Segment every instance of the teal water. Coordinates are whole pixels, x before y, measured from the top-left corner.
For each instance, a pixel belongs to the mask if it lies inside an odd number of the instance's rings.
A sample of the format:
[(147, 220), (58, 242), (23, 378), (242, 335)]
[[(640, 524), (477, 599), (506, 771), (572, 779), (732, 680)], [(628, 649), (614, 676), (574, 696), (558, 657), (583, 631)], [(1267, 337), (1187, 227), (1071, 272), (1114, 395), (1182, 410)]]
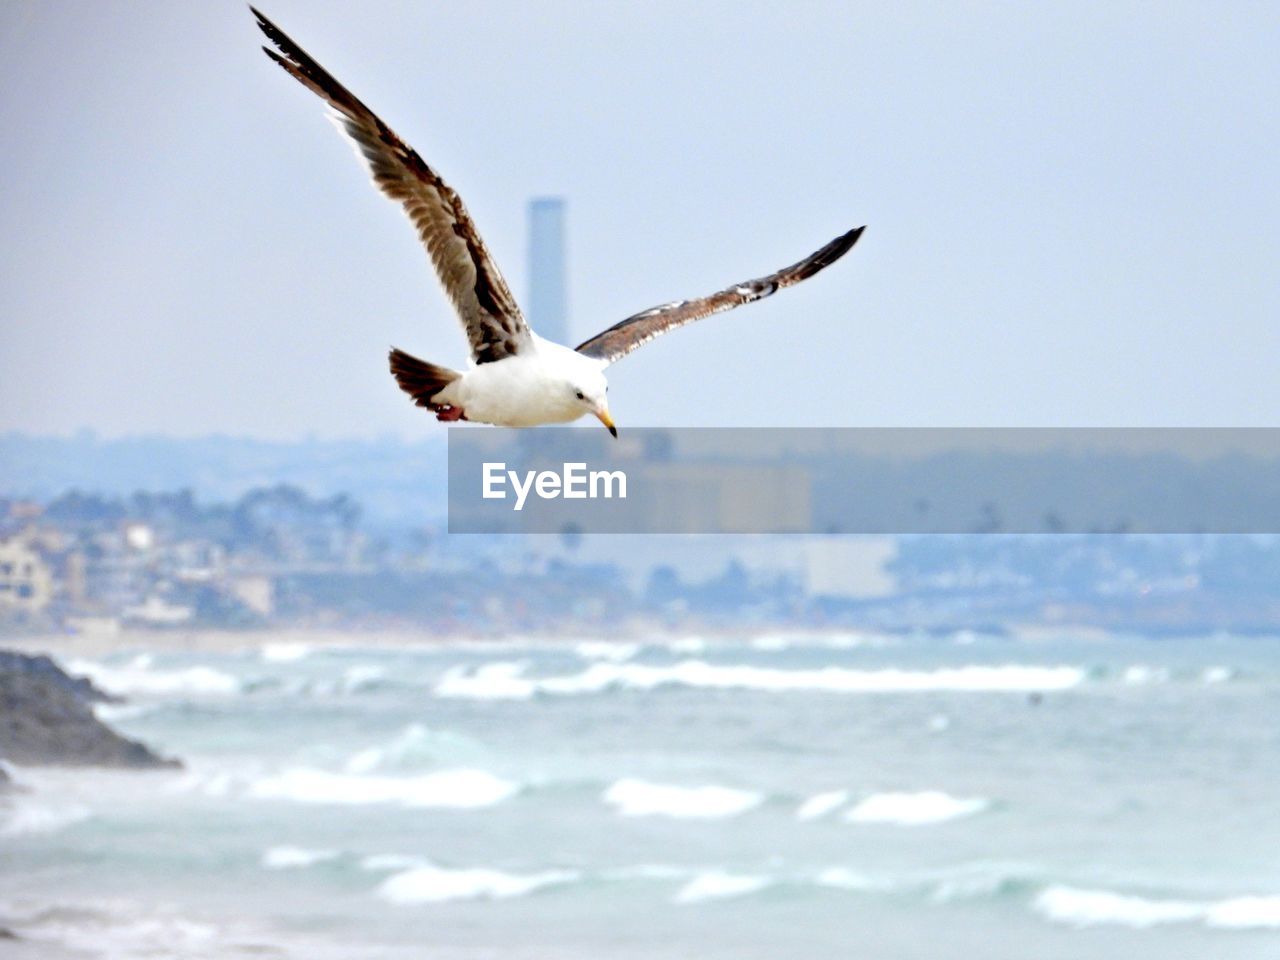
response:
[(188, 761), (184, 772), (145, 773), (17, 770), (33, 791), (0, 810), (0, 921), (26, 938), (9, 951), (16, 957), (579, 958), (613, 957), (1122, 958), (1280, 957), (1280, 644), (1273, 639), (1217, 637), (1172, 641), (1125, 637), (1035, 643), (969, 634), (940, 638), (806, 635), (628, 644), (599, 641), (381, 647), (364, 635), (336, 649), (274, 643), (214, 656), (139, 650), (66, 665), (131, 698), (103, 715), (118, 727)]

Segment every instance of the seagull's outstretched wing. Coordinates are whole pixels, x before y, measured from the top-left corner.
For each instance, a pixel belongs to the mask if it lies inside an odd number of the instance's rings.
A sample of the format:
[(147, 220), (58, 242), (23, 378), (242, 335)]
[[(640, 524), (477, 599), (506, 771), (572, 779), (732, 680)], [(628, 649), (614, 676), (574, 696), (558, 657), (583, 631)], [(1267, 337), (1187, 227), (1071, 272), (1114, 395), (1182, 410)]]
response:
[(782, 288), (796, 284), (816, 274), (843, 256), (857, 241), (865, 227), (858, 227), (835, 239), (805, 259), (765, 277), (744, 282), (700, 299), (678, 301), (649, 309), (625, 319), (578, 346), (576, 352), (611, 364), (664, 332), (716, 313), (724, 311), (767, 297)]
[(512, 295), (457, 193), (380, 119), (263, 14), (251, 7), (261, 29), (278, 49), (262, 48), (273, 60), (332, 107), (344, 132), (352, 139), (368, 165), (375, 184), (390, 198), (400, 202), (413, 222), (440, 279), (463, 324), (476, 364), (496, 361), (517, 354), (530, 343), (529, 330)]

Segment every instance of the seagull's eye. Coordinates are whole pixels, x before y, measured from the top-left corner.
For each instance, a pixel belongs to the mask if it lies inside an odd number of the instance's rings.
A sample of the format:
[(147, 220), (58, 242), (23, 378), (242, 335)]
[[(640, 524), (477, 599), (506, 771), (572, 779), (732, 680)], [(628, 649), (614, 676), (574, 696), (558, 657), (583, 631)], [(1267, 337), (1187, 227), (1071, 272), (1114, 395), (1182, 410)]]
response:
[(578, 390), (576, 394), (577, 399), (581, 400), (585, 400), (585, 397), (582, 391)]

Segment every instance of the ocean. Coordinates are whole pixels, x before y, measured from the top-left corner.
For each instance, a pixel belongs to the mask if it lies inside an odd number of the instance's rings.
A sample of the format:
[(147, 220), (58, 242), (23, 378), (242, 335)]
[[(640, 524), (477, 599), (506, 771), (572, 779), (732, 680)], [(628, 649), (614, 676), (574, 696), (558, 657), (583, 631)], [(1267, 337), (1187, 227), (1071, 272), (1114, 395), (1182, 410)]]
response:
[(363, 633), (340, 647), (255, 639), (236, 652), (199, 654), (140, 648), (63, 665), (130, 699), (98, 710), (115, 727), (185, 761), (185, 770), (141, 773), (18, 768), (16, 778), (34, 789), (0, 808), (0, 921), (23, 939), (0, 942), (0, 954), (16, 957), (595, 960), (599, 958), (802, 958), (1044, 960), (1280, 957), (1280, 650), (1276, 638), (1071, 636), (1035, 641), (965, 632), (947, 636), (784, 633), (751, 637), (542, 640), (391, 645)]

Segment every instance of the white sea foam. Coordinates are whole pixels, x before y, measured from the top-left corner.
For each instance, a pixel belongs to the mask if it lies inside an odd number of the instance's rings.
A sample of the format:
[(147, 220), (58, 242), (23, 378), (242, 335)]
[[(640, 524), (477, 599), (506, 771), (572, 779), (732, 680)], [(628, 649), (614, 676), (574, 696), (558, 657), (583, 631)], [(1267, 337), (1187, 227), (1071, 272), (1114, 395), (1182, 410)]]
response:
[(1202, 675), (1202, 681), (1206, 684), (1215, 684), (1227, 682), (1235, 678), (1237, 672), (1229, 666), (1213, 666), (1205, 670)]
[(441, 771), (413, 777), (393, 777), (337, 773), (309, 768), (293, 768), (276, 775), (260, 779), (250, 786), (249, 795), (256, 798), (288, 800), (302, 803), (344, 805), (396, 804), (406, 807), (477, 808), (495, 805), (515, 795), (520, 789), (518, 785), (481, 770), (462, 769)]
[(1208, 926), (1223, 929), (1280, 929), (1280, 896), (1247, 896), (1220, 901), (1210, 905), (1205, 914), (1205, 921)]
[(582, 641), (575, 646), (575, 652), (584, 659), (591, 660), (601, 660), (613, 662), (622, 662), (633, 658), (641, 651), (641, 646), (636, 643), (609, 641)]
[(131, 720), (155, 711), (159, 705), (155, 703), (114, 703), (98, 702), (92, 705), (93, 714), (98, 720), (108, 723)]
[(792, 647), (795, 642), (794, 638), (783, 634), (763, 634), (753, 638), (750, 642), (751, 647), (757, 650), (765, 652), (776, 652), (786, 650)]
[(1075, 926), (1120, 925), (1138, 928), (1145, 928), (1161, 924), (1194, 921), (1205, 917), (1206, 905), (1197, 902), (1182, 900), (1157, 900), (1107, 891), (1082, 889), (1056, 884), (1043, 890), (1033, 901), (1033, 907), (1050, 920)]
[(970, 666), (919, 671), (896, 669), (862, 670), (832, 666), (814, 669), (785, 669), (743, 665), (718, 665), (699, 660), (685, 660), (672, 665), (658, 666), (634, 663), (594, 663), (579, 673), (539, 678), (524, 676), (528, 664), (504, 661), (488, 664), (471, 671), (461, 667), (451, 670), (435, 685), (437, 696), (476, 699), (528, 699), (536, 695), (574, 695), (598, 693), (610, 689), (648, 690), (669, 686), (709, 689), (735, 689), (774, 692), (891, 693), (950, 691), (989, 692), (1062, 690), (1082, 683), (1086, 673), (1078, 667), (1021, 665)]
[(885, 882), (874, 878), (846, 867), (831, 867), (821, 870), (813, 880), (818, 885), (843, 890), (849, 890), (861, 892), (872, 891), (882, 891), (888, 889), (890, 885)]
[(385, 675), (385, 668), (377, 665), (358, 664), (347, 668), (344, 672), (340, 684), (340, 689), (345, 693), (353, 693), (372, 688), (378, 685)]
[(303, 642), (267, 642), (260, 648), (260, 655), (262, 660), (271, 663), (286, 663), (299, 661), (309, 656), (313, 650), (313, 645)]
[(327, 849), (323, 850), (311, 849), (285, 845), (272, 847), (264, 852), (261, 860), (262, 866), (271, 869), (280, 869), (301, 868), (335, 860), (340, 856), (339, 851)]
[(377, 889), (378, 896), (396, 904), (437, 903), (460, 900), (505, 899), (524, 896), (537, 890), (573, 882), (580, 876), (576, 871), (551, 870), (530, 874), (517, 874), (486, 868), (448, 869), (430, 865), (422, 865), (388, 877)]
[(409, 768), (420, 768), (428, 762), (440, 763), (475, 762), (474, 758), (485, 751), (483, 746), (468, 738), (448, 731), (436, 731), (418, 723), (411, 723), (382, 745), (368, 747), (358, 751), (349, 758), (344, 767), (345, 773), (360, 774)]
[(773, 878), (764, 875), (732, 874), (717, 870), (700, 873), (681, 887), (673, 898), (675, 903), (688, 904), (738, 897), (757, 892), (773, 884)]
[(13, 837), (54, 833), (90, 818), (92, 814), (89, 808), (76, 804), (49, 803), (29, 796), (19, 796), (0, 807), (0, 836)]
[(958, 798), (940, 791), (922, 791), (918, 792), (889, 792), (873, 794), (862, 800), (845, 814), (845, 820), (858, 823), (887, 823), (908, 826), (933, 824), (976, 814), (989, 807), (989, 801), (983, 798)]
[(66, 668), (70, 674), (88, 676), (98, 687), (109, 693), (120, 695), (164, 696), (171, 695), (225, 695), (237, 693), (241, 688), (240, 682), (232, 675), (206, 666), (197, 666), (173, 670), (153, 669), (153, 658), (148, 655), (141, 655), (121, 666), (114, 666), (86, 660), (72, 660)]
[(1170, 677), (1170, 672), (1167, 668), (1139, 664), (1128, 667), (1122, 674), (1122, 679), (1125, 684), (1133, 686), (1144, 686), (1167, 682)]
[(1162, 924), (1196, 922), (1212, 928), (1239, 930), (1280, 928), (1280, 896), (1245, 896), (1212, 901), (1197, 901), (1178, 899), (1154, 899), (1100, 890), (1093, 890), (1057, 885), (1045, 889), (1033, 900), (1033, 907), (1049, 920), (1076, 926), (1118, 925), (1136, 928), (1146, 928)]
[(482, 700), (501, 699), (530, 699), (538, 689), (536, 682), (522, 676), (528, 665), (523, 662), (497, 661), (470, 670), (464, 666), (450, 668), (435, 685), (434, 692), (439, 697)]
[(832, 812), (849, 801), (849, 790), (835, 790), (815, 794), (802, 803), (795, 813), (798, 820), (811, 820), (818, 819)]
[(616, 781), (603, 794), (601, 799), (618, 810), (622, 816), (662, 816), (680, 819), (720, 819), (736, 816), (760, 804), (764, 798), (759, 793), (719, 786), (686, 787), (652, 783), (636, 779), (627, 778)]

